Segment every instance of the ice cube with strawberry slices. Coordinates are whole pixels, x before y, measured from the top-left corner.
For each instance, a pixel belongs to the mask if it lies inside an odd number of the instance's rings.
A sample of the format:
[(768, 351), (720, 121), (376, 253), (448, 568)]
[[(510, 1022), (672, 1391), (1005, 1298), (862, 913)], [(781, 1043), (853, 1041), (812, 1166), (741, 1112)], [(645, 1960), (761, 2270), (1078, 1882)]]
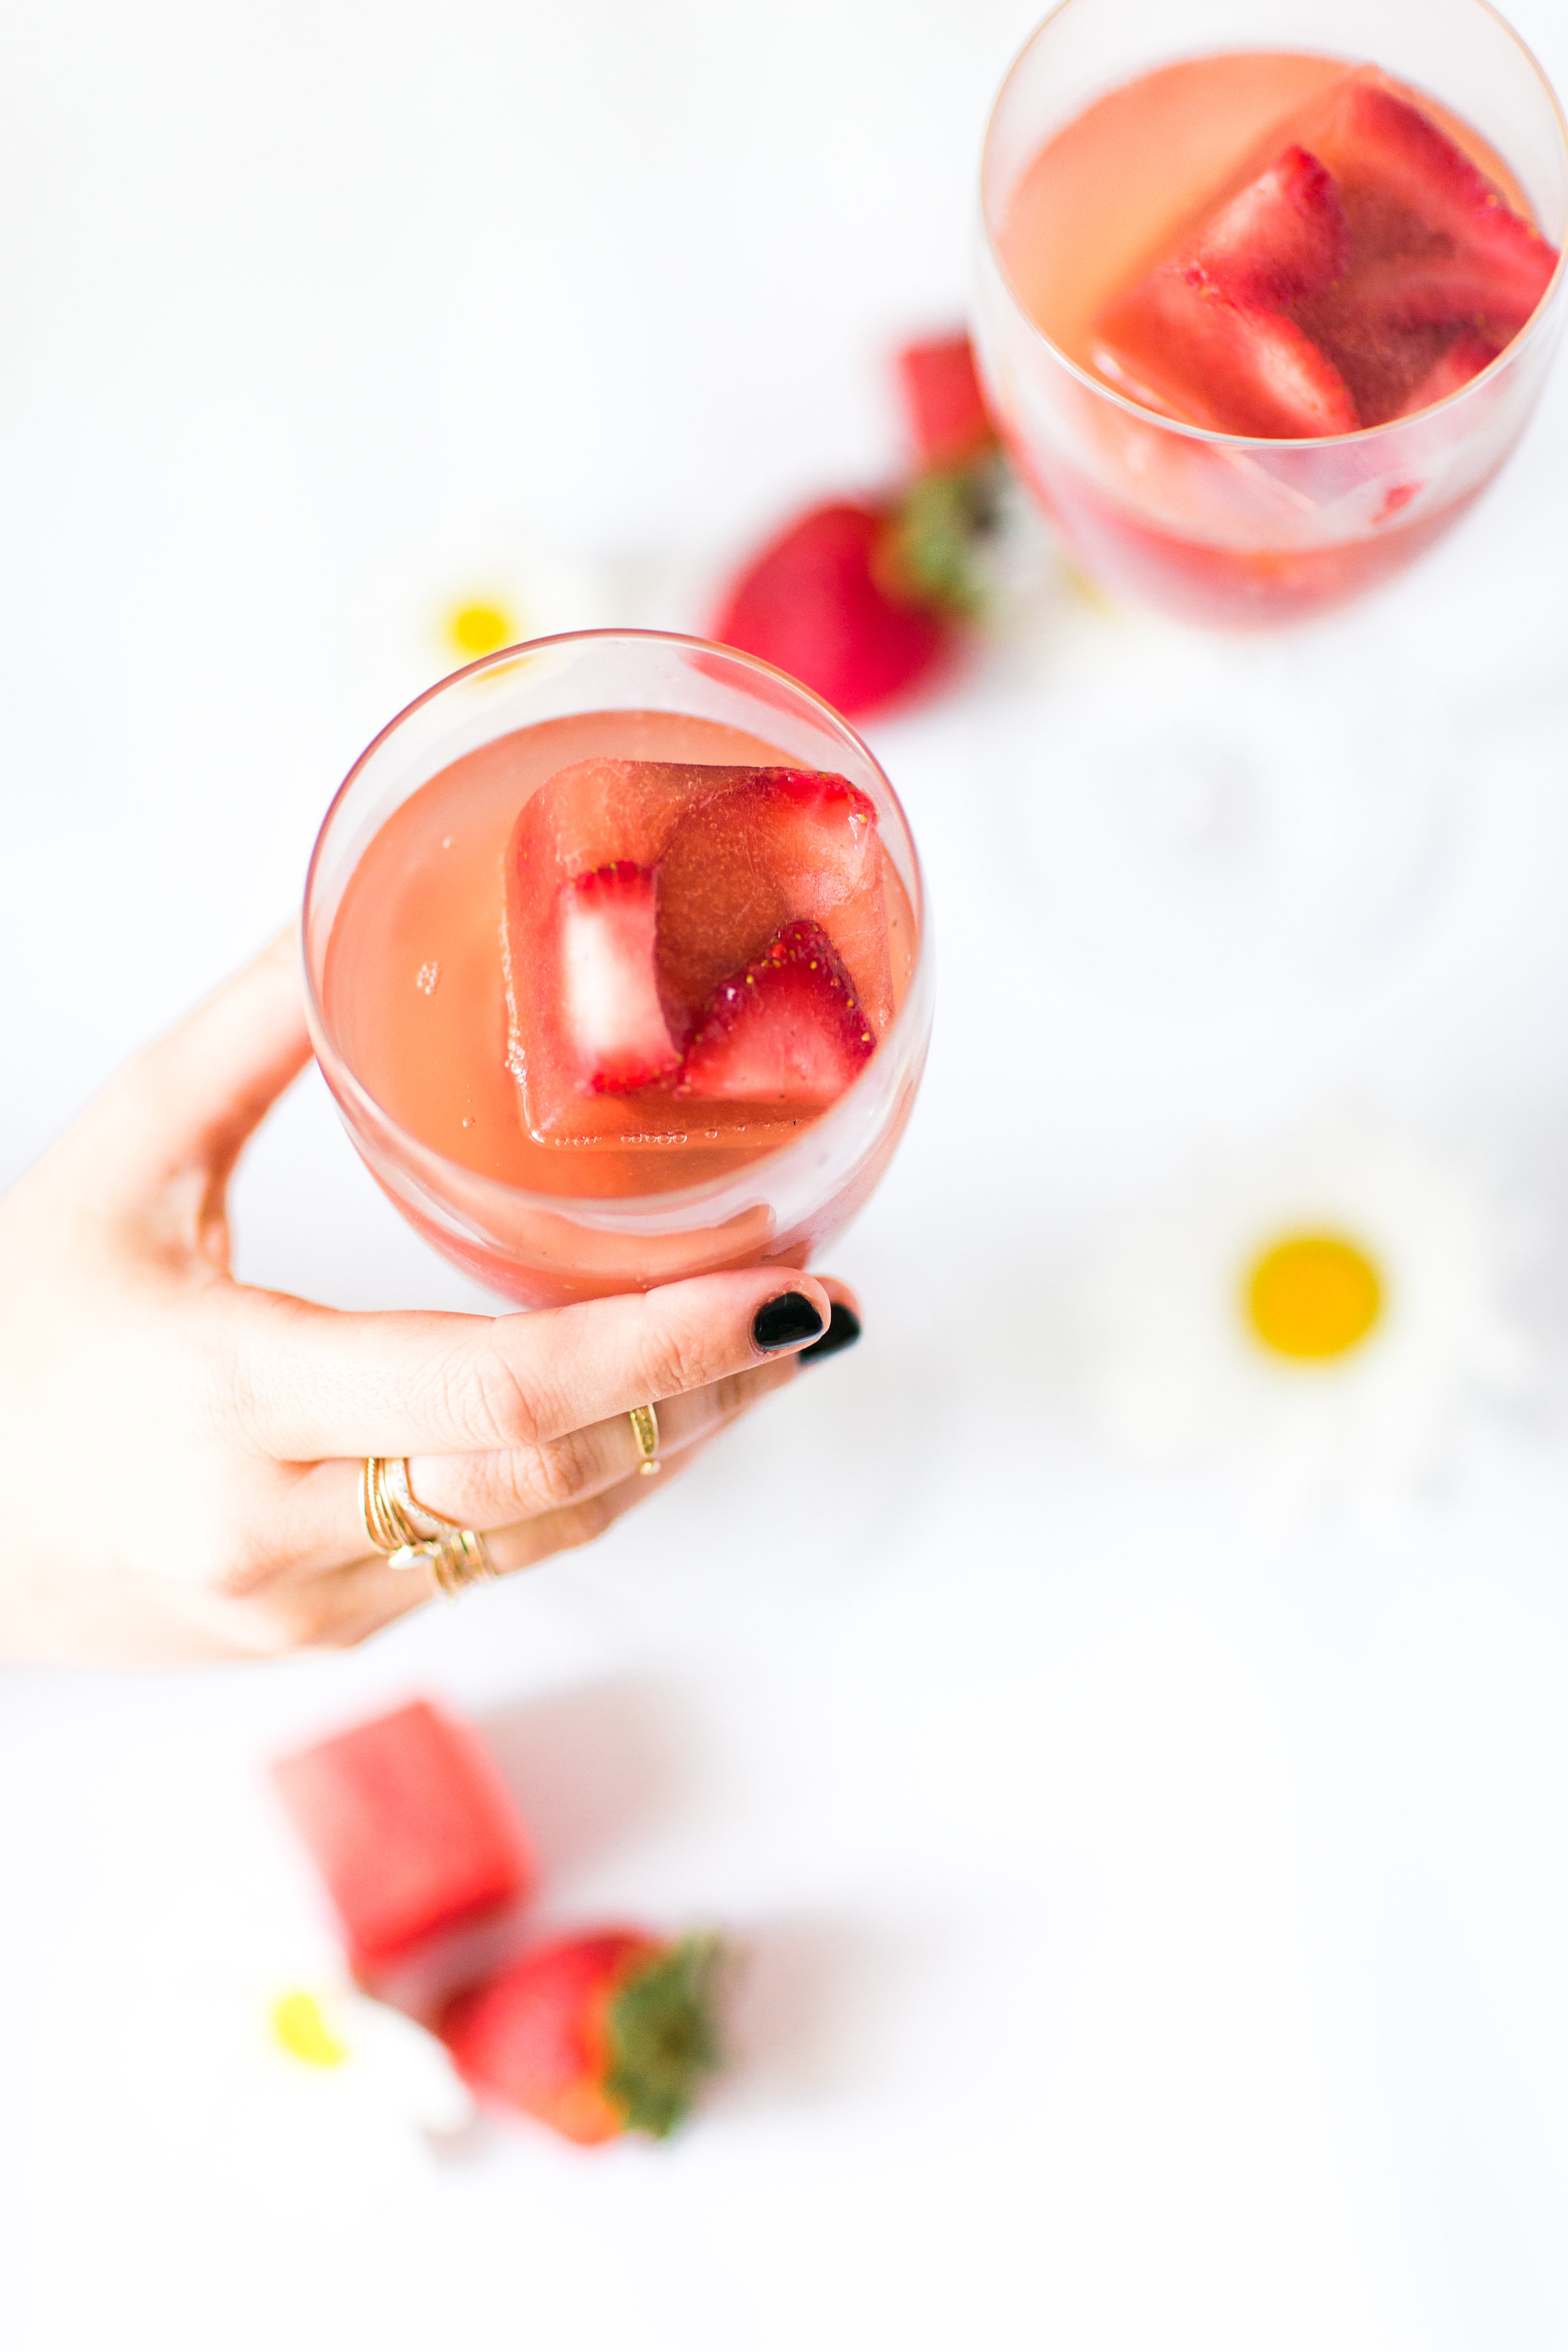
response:
[(552, 777), (521, 810), (506, 851), (504, 951), (510, 1017), (510, 1054), (523, 1122), (536, 1140), (572, 1146), (674, 1145), (721, 1136), (764, 1145), (781, 1140), (853, 1084), (894, 1015), (881, 847), (873, 802), (842, 776), (811, 771), (602, 759), (578, 762)]
[(1273, 135), (1271, 147), (1132, 289), (1108, 307), (1097, 325), (1092, 356), (1101, 375), (1147, 406), (1214, 431), (1266, 438), (1315, 438), (1368, 428), (1434, 405), (1489, 365), (1528, 322), (1550, 284), (1559, 256), (1499, 188), (1413, 98), (1373, 68), (1349, 71)]

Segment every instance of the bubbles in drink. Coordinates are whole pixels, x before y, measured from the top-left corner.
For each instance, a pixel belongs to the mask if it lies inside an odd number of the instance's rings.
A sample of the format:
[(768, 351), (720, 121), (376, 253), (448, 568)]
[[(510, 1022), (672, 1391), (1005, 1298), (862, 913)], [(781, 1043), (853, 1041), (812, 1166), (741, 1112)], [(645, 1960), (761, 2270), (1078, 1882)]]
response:
[(440, 971), (438, 963), (432, 960), (422, 964), (416, 976), (416, 983), (421, 993), (427, 998), (434, 996), (439, 982)]

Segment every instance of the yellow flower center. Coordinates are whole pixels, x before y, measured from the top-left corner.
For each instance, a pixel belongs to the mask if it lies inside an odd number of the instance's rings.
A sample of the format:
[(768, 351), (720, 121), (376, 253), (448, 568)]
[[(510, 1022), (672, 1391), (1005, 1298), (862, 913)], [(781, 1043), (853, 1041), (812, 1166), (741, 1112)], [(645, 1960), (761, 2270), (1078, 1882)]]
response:
[(511, 616), (500, 604), (477, 600), (458, 606), (448, 617), (447, 633), (457, 650), (473, 659), (513, 642), (516, 633)]
[(1345, 1354), (1369, 1336), (1383, 1309), (1383, 1285), (1375, 1264), (1363, 1249), (1344, 1238), (1329, 1234), (1307, 1233), (1287, 1237), (1268, 1248), (1252, 1265), (1245, 1288), (1247, 1320), (1255, 1337), (1274, 1352), (1295, 1360), (1320, 1362)]
[(284, 2050), (303, 2063), (320, 2068), (331, 2068), (342, 2063), (350, 2053), (329, 2030), (315, 1997), (304, 1990), (292, 1990), (280, 1995), (272, 2006), (271, 2023), (275, 2039)]

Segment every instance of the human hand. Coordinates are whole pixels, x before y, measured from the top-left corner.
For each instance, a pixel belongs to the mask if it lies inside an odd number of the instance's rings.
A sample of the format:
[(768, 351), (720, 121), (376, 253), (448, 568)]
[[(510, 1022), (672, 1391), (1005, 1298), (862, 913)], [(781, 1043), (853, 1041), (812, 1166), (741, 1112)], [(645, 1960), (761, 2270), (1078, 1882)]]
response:
[[(395, 1570), (368, 1546), (359, 1497), (363, 1456), (410, 1457), (410, 1485), (421, 1503), (486, 1537), (496, 1570), (510, 1573), (591, 1538), (668, 1483), (723, 1427), (795, 1376), (799, 1351), (832, 1325), (831, 1346), (858, 1332), (853, 1302), (842, 1286), (776, 1266), (710, 1275), (655, 1290), (530, 1314), (345, 1313), (237, 1283), (231, 1274), (226, 1186), (245, 1140), (309, 1057), (296, 937), (289, 932), (164, 1039), (137, 1056), (0, 1203), (0, 1481), (7, 1534), (0, 1576), (0, 1650), (12, 1656), (163, 1664), (353, 1643), (431, 1595), (427, 1569)], [(643, 1478), (629, 1409), (658, 1402), (662, 1475)]]

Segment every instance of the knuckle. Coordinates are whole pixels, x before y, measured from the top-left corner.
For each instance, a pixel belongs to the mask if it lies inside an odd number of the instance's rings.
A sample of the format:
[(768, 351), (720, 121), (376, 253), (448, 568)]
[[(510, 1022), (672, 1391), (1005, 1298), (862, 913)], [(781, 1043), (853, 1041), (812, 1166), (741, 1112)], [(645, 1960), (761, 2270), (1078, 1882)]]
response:
[(720, 1378), (711, 1387), (715, 1420), (728, 1419), (742, 1410), (750, 1401), (752, 1392), (751, 1385), (742, 1372), (731, 1372)]
[(574, 1433), (540, 1447), (530, 1457), (524, 1475), (518, 1481), (520, 1504), (534, 1511), (550, 1510), (574, 1505), (595, 1478), (598, 1467), (595, 1446), (585, 1433)]
[(646, 1382), (650, 1397), (657, 1399), (679, 1394), (707, 1385), (711, 1378), (710, 1348), (700, 1329), (683, 1321), (661, 1330), (652, 1344), (646, 1358)]
[(242, 1533), (230, 1535), (224, 1548), (216, 1553), (205, 1580), (217, 1597), (225, 1600), (257, 1603), (264, 1608), (270, 1605), (271, 1597), (264, 1591), (282, 1564), (275, 1546)]
[(560, 1523), (558, 1549), (574, 1549), (591, 1544), (603, 1535), (614, 1522), (616, 1514), (607, 1497), (601, 1496), (588, 1498), (575, 1505), (563, 1515)]
[(525, 1448), (536, 1444), (542, 1419), (539, 1404), (518, 1370), (493, 1346), (467, 1360), (453, 1370), (447, 1401), (453, 1424), (480, 1444), (500, 1443), (510, 1448)]

